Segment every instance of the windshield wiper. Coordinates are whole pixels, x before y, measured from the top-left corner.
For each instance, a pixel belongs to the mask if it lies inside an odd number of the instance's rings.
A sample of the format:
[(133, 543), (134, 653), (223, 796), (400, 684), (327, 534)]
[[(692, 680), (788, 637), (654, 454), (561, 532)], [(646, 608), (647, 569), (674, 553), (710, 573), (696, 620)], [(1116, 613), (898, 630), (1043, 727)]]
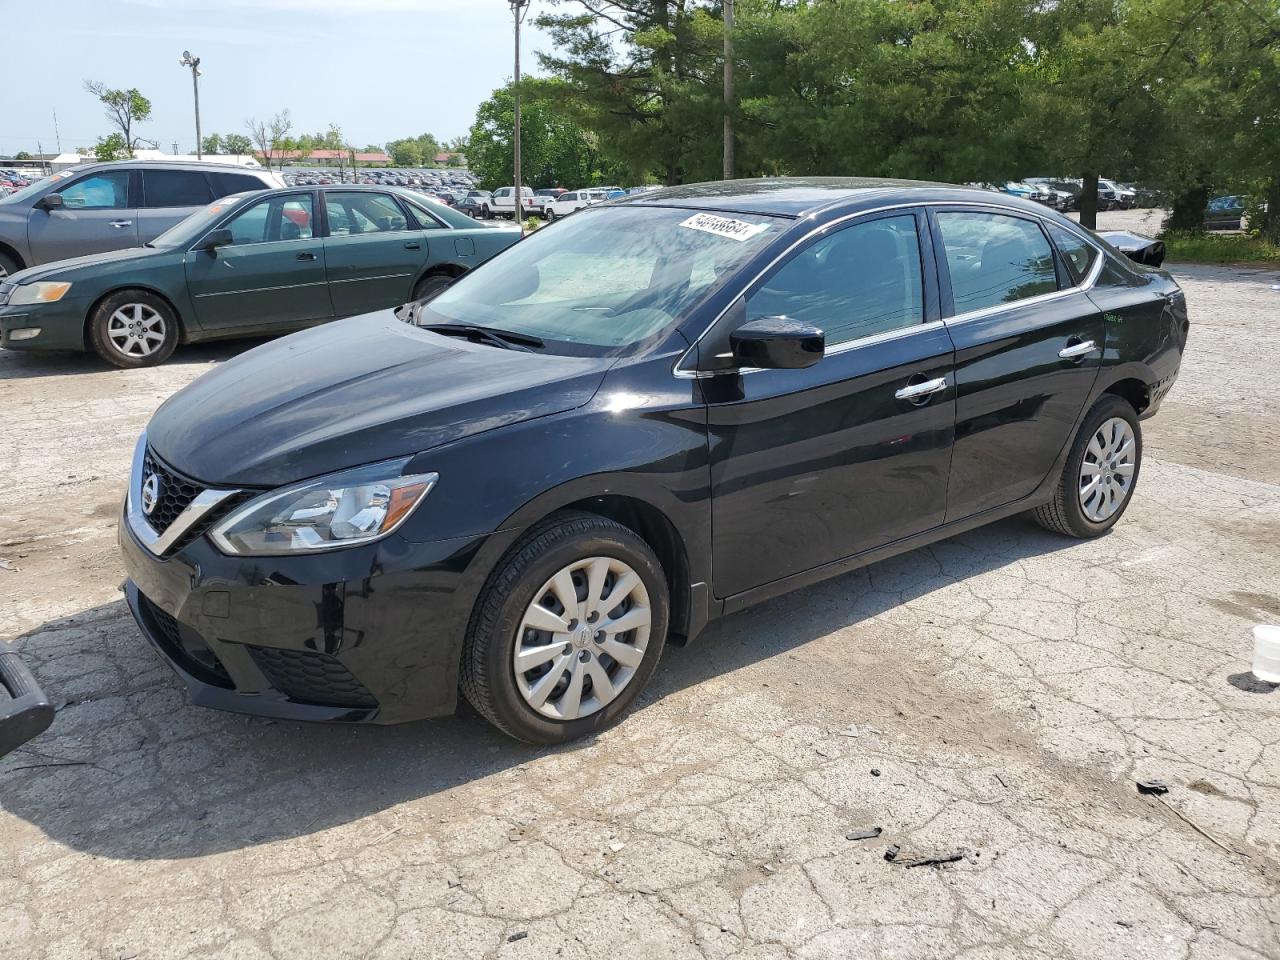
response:
[(506, 349), (516, 349), (531, 353), (531, 348), (545, 348), (545, 342), (536, 336), (512, 332), (480, 325), (444, 323), (423, 325), (421, 329), (448, 336), (461, 336), (469, 338), (476, 338), (491, 345)]

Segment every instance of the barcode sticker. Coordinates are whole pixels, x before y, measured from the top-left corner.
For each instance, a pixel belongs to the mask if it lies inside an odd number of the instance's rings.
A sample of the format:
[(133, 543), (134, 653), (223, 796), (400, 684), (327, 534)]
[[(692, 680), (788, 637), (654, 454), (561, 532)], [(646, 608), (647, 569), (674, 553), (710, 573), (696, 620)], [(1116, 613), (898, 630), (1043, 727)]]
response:
[(726, 217), (701, 212), (680, 223), (680, 226), (709, 233), (729, 239), (742, 242), (768, 229), (768, 224), (754, 224)]

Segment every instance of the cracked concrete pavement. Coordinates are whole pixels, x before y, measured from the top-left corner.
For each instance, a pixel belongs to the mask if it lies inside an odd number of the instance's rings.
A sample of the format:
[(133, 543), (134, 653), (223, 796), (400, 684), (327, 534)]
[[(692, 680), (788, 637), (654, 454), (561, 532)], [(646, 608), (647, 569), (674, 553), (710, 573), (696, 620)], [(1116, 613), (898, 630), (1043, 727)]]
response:
[[(245, 344), (180, 349), (173, 363), (153, 371), (107, 371), (89, 358), (0, 356), (0, 467), (6, 490), (0, 523), (0, 634), (24, 654), (60, 709), (51, 731), (0, 763), (0, 956), (20, 958), (526, 958), (1106, 958), (1255, 958), (1280, 956), (1280, 693), (1247, 677), (1253, 622), (1280, 621), (1280, 405), (1271, 386), (1280, 363), (1280, 273), (1177, 265), (1194, 322), (1182, 376), (1160, 416), (1146, 423), (1146, 458), (1135, 502), (1113, 534), (1092, 543), (1066, 541), (1015, 518), (781, 598), (712, 627), (693, 647), (668, 651), (651, 688), (624, 722), (588, 742), (542, 751), (508, 741), (471, 716), (385, 729), (309, 726), (226, 715), (189, 706), (178, 682), (138, 636), (119, 596), (114, 526), (134, 436), (163, 397)], [(885, 862), (891, 843), (907, 858), (964, 849), (962, 860), (936, 869)], [(1133, 780), (1152, 776), (1171, 784), (1163, 799), (1138, 796)], [(847, 841), (846, 832), (879, 825), (879, 838)]]

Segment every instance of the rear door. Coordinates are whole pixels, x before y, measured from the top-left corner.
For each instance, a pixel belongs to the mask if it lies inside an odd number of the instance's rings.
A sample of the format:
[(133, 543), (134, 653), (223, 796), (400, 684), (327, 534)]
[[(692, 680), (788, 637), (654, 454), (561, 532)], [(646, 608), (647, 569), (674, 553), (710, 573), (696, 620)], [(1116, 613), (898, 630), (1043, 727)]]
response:
[(201, 170), (149, 169), (141, 170), (142, 198), (139, 216), (139, 236), (141, 244), (149, 242), (196, 210), (210, 203), (215, 198), (205, 173)]
[(312, 192), (274, 194), (247, 205), (222, 226), (232, 231), (233, 243), (213, 250), (191, 250), (186, 257), (187, 282), (201, 328), (214, 333), (295, 328), (333, 318), (326, 280), (323, 242), (317, 234)]
[(1098, 374), (1104, 333), (1102, 315), (1052, 246), (1040, 219), (1030, 214), (955, 207), (931, 210), (936, 245), (942, 252), (938, 262), (948, 329), (956, 347), (956, 434), (947, 512), (948, 521), (964, 518), (1027, 497), (1045, 479), (1073, 432)]
[(35, 264), (139, 246), (138, 209), (140, 187), (137, 176), (126, 167), (96, 171), (74, 179), (54, 192), (61, 196), (64, 208), (50, 211), (32, 208), (28, 220), (28, 240)]
[[(748, 291), (744, 308), (723, 318), (721, 326), (773, 315), (811, 323), (826, 333), (827, 355), (810, 369), (755, 370), (701, 379), (708, 406), (713, 513), (714, 595), (725, 598), (935, 527), (943, 523), (954, 427), (953, 348), (939, 312), (927, 219), (923, 211), (905, 210), (861, 220), (815, 237)], [(713, 356), (727, 347), (729, 330), (715, 329), (698, 347)]]
[(400, 305), (410, 300), (413, 284), (429, 255), (427, 231), (420, 230), (394, 196), (371, 191), (322, 191), (329, 233), (323, 242), (329, 287), (335, 317), (349, 316)]

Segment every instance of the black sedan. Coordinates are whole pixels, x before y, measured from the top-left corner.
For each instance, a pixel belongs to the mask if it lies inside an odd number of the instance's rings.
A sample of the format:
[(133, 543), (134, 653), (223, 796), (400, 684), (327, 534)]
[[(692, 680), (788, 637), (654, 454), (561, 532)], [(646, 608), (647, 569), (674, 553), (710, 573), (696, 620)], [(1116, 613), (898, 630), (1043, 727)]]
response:
[(780, 179), (670, 188), (587, 209), (523, 240), (428, 301), (334, 323), (257, 348), (213, 370), (163, 404), (138, 442), (120, 534), (133, 616), (203, 705), (283, 718), (389, 723), (452, 713), (460, 691), (492, 723), (522, 740), (554, 744), (597, 730), (626, 710), (654, 672), (664, 645), (691, 643), (710, 621), (798, 587), (1019, 512), (1068, 537), (1099, 537), (1120, 519), (1133, 496), (1142, 460), (1142, 419), (1155, 413), (1176, 378), (1189, 327), (1183, 294), (1168, 274), (1132, 263), (1107, 243), (1043, 206), (1013, 197), (914, 182)]

